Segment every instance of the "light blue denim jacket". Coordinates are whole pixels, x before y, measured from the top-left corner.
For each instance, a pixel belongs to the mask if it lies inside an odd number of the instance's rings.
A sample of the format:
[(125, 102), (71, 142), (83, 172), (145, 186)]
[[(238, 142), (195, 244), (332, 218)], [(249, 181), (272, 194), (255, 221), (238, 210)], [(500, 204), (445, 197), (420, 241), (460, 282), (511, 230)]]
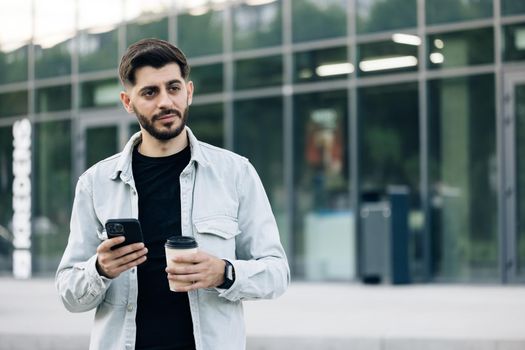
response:
[[(181, 198), (181, 217), (182, 235), (195, 236), (200, 249), (231, 262), (235, 268), (236, 278), (234, 284), (227, 290), (215, 288), (201, 289), (189, 292), (189, 299), (197, 350), (245, 350), (245, 330), (242, 305), (242, 300), (275, 298), (283, 293), (288, 286), (290, 277), (288, 263), (280, 241), (277, 226), (263, 186), (253, 166), (244, 158), (233, 153), (198, 141), (187, 127), (191, 151), (191, 160), (180, 176)], [(129, 141), (122, 152), (98, 163), (89, 169), (79, 178), (72, 211), (69, 240), (56, 275), (56, 285), (65, 307), (72, 312), (83, 312), (96, 308), (94, 323), (91, 334), (90, 349), (134, 349), (136, 331), (135, 320), (138, 289), (136, 268), (126, 271), (113, 280), (98, 275), (95, 264), (97, 246), (108, 237), (102, 225), (110, 218), (138, 217), (138, 200), (131, 165), (133, 147), (140, 141), (140, 133), (136, 133)]]

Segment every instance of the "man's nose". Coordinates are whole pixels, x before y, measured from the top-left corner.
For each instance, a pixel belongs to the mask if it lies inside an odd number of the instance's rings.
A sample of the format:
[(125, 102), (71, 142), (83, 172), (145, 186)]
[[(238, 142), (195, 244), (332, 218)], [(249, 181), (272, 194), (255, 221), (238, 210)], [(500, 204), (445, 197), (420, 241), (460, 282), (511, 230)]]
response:
[(161, 89), (161, 90), (158, 97), (158, 107), (162, 109), (169, 108), (170, 108), (173, 106), (173, 102), (169, 93), (165, 89)]

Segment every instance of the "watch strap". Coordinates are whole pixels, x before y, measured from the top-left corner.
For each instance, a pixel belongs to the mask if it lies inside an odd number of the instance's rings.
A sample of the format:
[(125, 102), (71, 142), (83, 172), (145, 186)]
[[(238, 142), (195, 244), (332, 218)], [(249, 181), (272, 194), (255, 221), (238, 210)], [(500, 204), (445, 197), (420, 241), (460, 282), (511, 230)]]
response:
[(235, 280), (235, 271), (233, 265), (228, 260), (224, 259), (222, 260), (226, 262), (224, 273), (224, 281), (221, 285), (217, 286), (217, 288), (224, 289), (229, 289), (233, 284)]

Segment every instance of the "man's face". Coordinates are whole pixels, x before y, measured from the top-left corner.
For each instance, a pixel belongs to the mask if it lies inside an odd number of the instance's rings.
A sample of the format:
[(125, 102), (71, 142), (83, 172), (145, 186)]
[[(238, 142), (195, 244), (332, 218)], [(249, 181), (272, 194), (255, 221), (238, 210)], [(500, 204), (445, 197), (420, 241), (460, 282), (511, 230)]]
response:
[(127, 87), (126, 92), (121, 92), (121, 99), (126, 109), (129, 113), (135, 113), (143, 131), (144, 131), (159, 140), (169, 140), (178, 136), (184, 129), (188, 115), (188, 110), (192, 100), (193, 86), (191, 81), (187, 82), (182, 78), (179, 66), (173, 62), (158, 69), (148, 66), (143, 67), (136, 70), (135, 75), (136, 82), (134, 86)]

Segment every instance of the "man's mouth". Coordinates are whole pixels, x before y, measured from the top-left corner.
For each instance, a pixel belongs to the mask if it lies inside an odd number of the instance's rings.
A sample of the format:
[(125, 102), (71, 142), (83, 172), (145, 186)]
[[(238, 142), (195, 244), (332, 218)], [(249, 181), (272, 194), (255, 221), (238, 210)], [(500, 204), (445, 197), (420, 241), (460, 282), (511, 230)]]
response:
[(178, 111), (174, 110), (172, 110), (168, 111), (162, 112), (156, 115), (153, 119), (156, 120), (160, 120), (171, 119), (177, 117), (181, 117), (180, 113)]

